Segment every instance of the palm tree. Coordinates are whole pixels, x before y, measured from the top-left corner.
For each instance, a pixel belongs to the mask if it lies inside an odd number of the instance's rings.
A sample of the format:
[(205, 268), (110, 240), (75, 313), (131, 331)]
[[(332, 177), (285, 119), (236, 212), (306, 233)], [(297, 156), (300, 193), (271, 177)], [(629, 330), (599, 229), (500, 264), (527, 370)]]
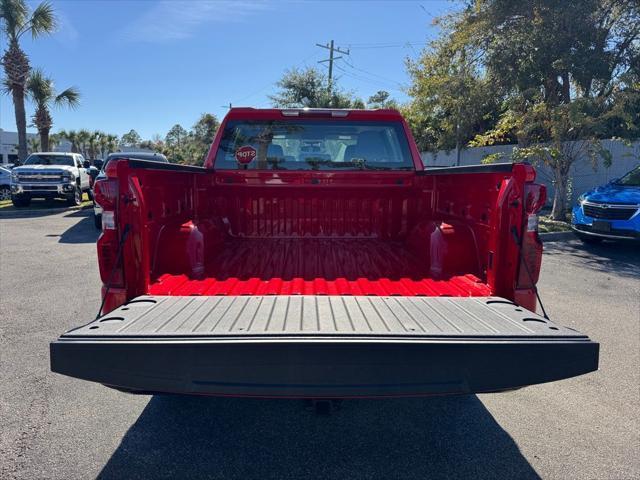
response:
[(87, 158), (93, 159), (97, 158), (97, 153), (98, 155), (101, 134), (98, 130), (91, 132), (88, 141), (88, 151), (89, 157)]
[(40, 146), (40, 140), (36, 137), (29, 137), (28, 140), (28, 153), (30, 154), (36, 152), (41, 151)]
[(56, 20), (52, 6), (46, 1), (41, 3), (31, 13), (25, 0), (0, 0), (0, 12), (1, 30), (8, 40), (8, 46), (0, 60), (4, 69), (5, 77), (4, 82), (6, 91), (12, 95), (16, 124), (18, 132), (18, 158), (20, 162), (24, 161), (27, 155), (25, 96), (26, 84), (30, 70), (29, 59), (20, 46), (19, 40), (25, 33), (30, 33), (33, 39), (45, 34), (53, 33), (56, 26)]
[(102, 132), (98, 132), (99, 134), (99, 150), (100, 156), (103, 160), (105, 158), (107, 153), (108, 153), (108, 142), (109, 142), (107, 133)]
[(59, 145), (61, 137), (59, 133), (57, 134), (51, 134), (49, 137), (49, 147), (52, 151)]
[(42, 151), (49, 151), (49, 133), (53, 123), (50, 110), (50, 105), (60, 106), (65, 105), (73, 109), (79, 104), (79, 99), (80, 95), (78, 91), (75, 87), (71, 87), (57, 94), (55, 88), (52, 78), (46, 76), (43, 71), (39, 69), (35, 69), (31, 73), (26, 85), (26, 92), (36, 105), (36, 109), (32, 119), (39, 132)]
[(116, 152), (118, 148), (119, 144), (119, 139), (117, 135), (109, 134), (107, 136), (107, 155), (110, 153)]
[(82, 129), (77, 132), (77, 139), (78, 149), (81, 154), (87, 159), (87, 144), (92, 134), (86, 129)]
[(58, 134), (59, 138), (66, 139), (71, 143), (71, 151), (75, 153), (79, 153), (78, 142), (78, 133), (74, 130), (65, 131), (67, 130), (61, 130)]

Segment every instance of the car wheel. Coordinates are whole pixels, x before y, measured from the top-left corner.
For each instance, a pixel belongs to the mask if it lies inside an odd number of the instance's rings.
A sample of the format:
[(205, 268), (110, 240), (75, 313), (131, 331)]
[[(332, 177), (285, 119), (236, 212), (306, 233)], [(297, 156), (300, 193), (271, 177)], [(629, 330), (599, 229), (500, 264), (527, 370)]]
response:
[(102, 230), (102, 215), (95, 215), (94, 213), (94, 224), (97, 230)]
[(12, 195), (11, 200), (12, 198), (12, 202), (15, 207), (25, 207), (30, 205), (31, 201), (31, 200), (30, 196), (22, 194), (18, 194), (20, 195)]
[(70, 206), (77, 206), (81, 205), (82, 201), (82, 190), (78, 187), (77, 187), (72, 194), (67, 197), (67, 204)]
[(2, 186), (1, 188), (0, 186), (0, 200), (2, 201), (6, 201), (11, 199), (11, 192), (10, 187), (6, 186)]

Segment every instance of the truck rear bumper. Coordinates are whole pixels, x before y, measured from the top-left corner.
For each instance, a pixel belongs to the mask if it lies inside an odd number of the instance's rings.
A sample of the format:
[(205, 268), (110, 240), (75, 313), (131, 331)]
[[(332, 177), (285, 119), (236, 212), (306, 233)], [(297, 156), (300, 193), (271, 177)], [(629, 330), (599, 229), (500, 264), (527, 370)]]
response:
[(131, 391), (240, 396), (333, 398), (454, 394), (499, 391), (576, 376), (597, 370), (599, 345), (578, 332), (555, 325), (505, 300), (496, 298), (336, 297), (297, 297), (141, 297), (92, 323), (67, 333), (51, 344), (51, 368), (55, 372)]

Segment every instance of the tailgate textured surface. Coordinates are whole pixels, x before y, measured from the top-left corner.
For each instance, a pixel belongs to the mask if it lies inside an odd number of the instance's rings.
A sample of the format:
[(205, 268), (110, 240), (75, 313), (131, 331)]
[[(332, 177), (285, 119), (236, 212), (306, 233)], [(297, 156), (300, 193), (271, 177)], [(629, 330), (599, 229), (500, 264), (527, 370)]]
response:
[(312, 336), (345, 337), (367, 336), (434, 338), (442, 337), (479, 338), (543, 337), (549, 339), (588, 339), (585, 335), (568, 328), (557, 325), (504, 299), (496, 297), (445, 298), (425, 297), (311, 296), (293, 295), (289, 296), (149, 296), (139, 297), (91, 323), (66, 333), (62, 338), (95, 337), (123, 338), (128, 337), (237, 337)]

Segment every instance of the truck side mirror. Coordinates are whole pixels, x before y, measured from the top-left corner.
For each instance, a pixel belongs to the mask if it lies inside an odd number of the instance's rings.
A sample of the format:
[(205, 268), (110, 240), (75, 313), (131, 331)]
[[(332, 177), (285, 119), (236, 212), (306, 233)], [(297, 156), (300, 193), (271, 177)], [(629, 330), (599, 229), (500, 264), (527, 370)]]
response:
[(94, 166), (99, 170), (100, 170), (103, 164), (103, 160), (101, 159), (95, 159), (94, 162)]
[(83, 165), (84, 168), (87, 169), (91, 166), (91, 162), (88, 160), (84, 160)]

